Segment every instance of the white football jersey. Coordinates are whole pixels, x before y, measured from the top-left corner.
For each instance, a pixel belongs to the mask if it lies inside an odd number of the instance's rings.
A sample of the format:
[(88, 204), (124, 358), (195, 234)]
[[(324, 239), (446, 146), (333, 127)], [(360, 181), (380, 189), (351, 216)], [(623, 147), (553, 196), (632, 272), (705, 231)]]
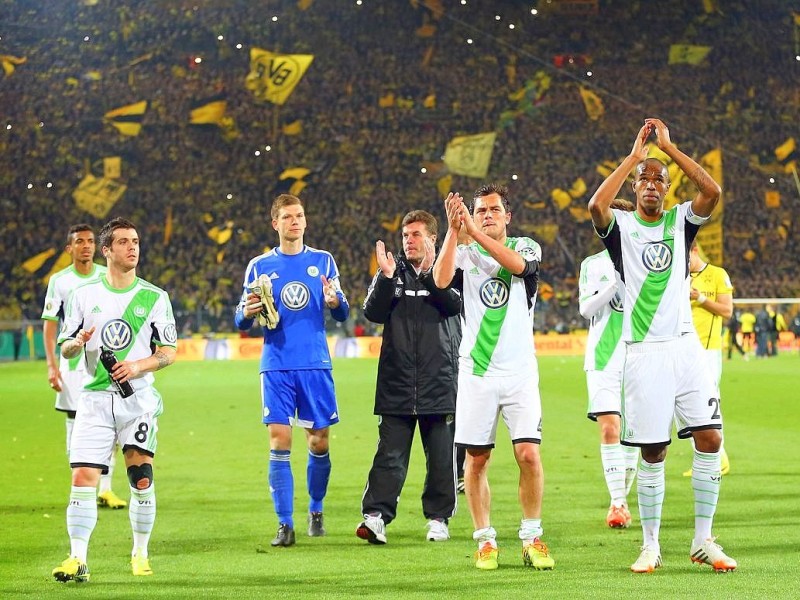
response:
[[(533, 309), (537, 293), (538, 272), (526, 278), (515, 277), (477, 244), (473, 243), (467, 246), (458, 246), (456, 254), (456, 268), (461, 269), (463, 277), (463, 296), (465, 319), (459, 353), (460, 357), (460, 368), (479, 376), (502, 376), (519, 373), (536, 367), (535, 350), (533, 334)], [(519, 253), (526, 261), (541, 262), (541, 249), (538, 243), (527, 237), (515, 238), (507, 237), (505, 245)]]
[(664, 212), (657, 223), (644, 222), (636, 213), (612, 209), (614, 219), (603, 239), (611, 258), (625, 285), (622, 339), (627, 342), (658, 341), (672, 339), (685, 333), (694, 332), (689, 299), (689, 272), (688, 263), (689, 249), (699, 228), (708, 218), (696, 216), (691, 209), (691, 203), (685, 202)]
[[(87, 275), (83, 275), (76, 271), (72, 265), (52, 275), (49, 280), (41, 319), (56, 321), (63, 320), (69, 296), (76, 288), (87, 282), (98, 279), (105, 274), (107, 267), (103, 265), (93, 264), (92, 272)], [(71, 359), (60, 358), (60, 368), (61, 372), (83, 370), (82, 353)]]
[[(111, 289), (105, 277), (78, 287), (73, 293), (67, 306), (63, 327), (58, 339), (59, 343), (75, 337), (81, 328), (85, 330), (95, 327), (93, 335), (84, 348), (87, 373), (84, 383), (84, 389), (95, 391), (114, 390), (109, 374), (99, 361), (100, 345), (115, 352), (118, 361), (137, 360), (151, 356), (153, 352), (151, 345), (177, 347), (177, 333), (171, 304), (167, 292), (138, 277), (132, 285), (123, 290)], [(134, 389), (141, 389), (153, 383), (153, 372), (149, 372), (130, 381)]]
[(624, 362), (624, 345), (621, 340), (622, 336), (624, 286), (611, 261), (608, 250), (587, 257), (581, 264), (579, 284), (580, 313), (590, 319), (590, 323), (585, 352), (584, 370), (611, 371), (621, 372)]

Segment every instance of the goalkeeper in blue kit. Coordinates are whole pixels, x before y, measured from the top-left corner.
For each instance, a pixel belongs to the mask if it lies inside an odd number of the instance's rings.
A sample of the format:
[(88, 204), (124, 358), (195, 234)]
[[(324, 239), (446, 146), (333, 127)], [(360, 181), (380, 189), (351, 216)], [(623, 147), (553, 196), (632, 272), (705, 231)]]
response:
[(300, 198), (282, 193), (274, 200), (271, 210), (272, 226), (279, 233), (279, 246), (252, 259), (246, 268), (241, 299), (235, 314), (235, 323), (240, 330), (250, 330), (257, 317), (263, 328), (264, 342), (260, 366), (261, 392), (263, 407), (263, 423), (268, 426), (270, 440), (269, 485), (279, 525), (271, 546), (286, 547), (295, 544), (293, 513), (294, 482), (290, 461), (293, 425), (305, 428), (308, 449), (307, 488), (310, 497), (307, 534), (312, 537), (324, 536), (323, 501), (326, 494), (331, 467), (329, 455), (329, 427), (339, 420), (325, 326), (325, 311), (329, 309), (333, 319), (344, 322), (349, 316), (349, 304), (339, 285), (339, 272), (333, 257), (329, 252), (312, 248), (303, 243), (307, 220)]

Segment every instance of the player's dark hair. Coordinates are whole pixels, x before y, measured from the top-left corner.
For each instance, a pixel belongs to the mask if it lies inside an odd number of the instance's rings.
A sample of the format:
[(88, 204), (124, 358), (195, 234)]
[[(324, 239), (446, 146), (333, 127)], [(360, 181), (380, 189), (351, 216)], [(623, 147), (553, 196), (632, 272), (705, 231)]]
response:
[(271, 206), (271, 219), (276, 220), (279, 215), (280, 209), (287, 206), (296, 205), (300, 205), (302, 208), (302, 201), (296, 196), (289, 194), (281, 194), (276, 197)]
[(136, 229), (135, 225), (130, 221), (124, 218), (118, 217), (105, 224), (101, 230), (99, 236), (99, 243), (100, 247), (111, 247), (113, 242), (114, 232), (118, 229)]
[(86, 231), (93, 232), (93, 228), (88, 224), (84, 223), (79, 223), (81, 224), (76, 224), (70, 227), (67, 236), (67, 245), (72, 244), (74, 234)]
[(507, 187), (496, 183), (489, 183), (478, 188), (473, 195), (473, 198), (468, 210), (472, 214), (474, 211), (475, 201), (479, 198), (494, 194), (498, 194), (500, 197), (504, 208), (507, 213), (511, 213), (510, 204), (508, 198), (509, 192)]
[(436, 218), (431, 214), (423, 210), (414, 210), (405, 215), (402, 221), (401, 227), (404, 227), (412, 223), (421, 222), (425, 225), (427, 232), (432, 235), (438, 235), (438, 226)]

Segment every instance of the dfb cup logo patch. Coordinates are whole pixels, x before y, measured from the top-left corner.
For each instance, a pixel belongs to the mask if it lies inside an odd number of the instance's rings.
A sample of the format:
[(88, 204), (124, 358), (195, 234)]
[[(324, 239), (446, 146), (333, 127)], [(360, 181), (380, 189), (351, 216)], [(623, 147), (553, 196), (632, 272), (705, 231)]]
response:
[(619, 289), (615, 293), (614, 297), (610, 300), (609, 304), (612, 309), (616, 312), (622, 313), (624, 309), (623, 308), (623, 301)]
[(121, 350), (129, 346), (133, 338), (131, 326), (125, 321), (121, 319), (115, 319), (105, 324), (101, 331), (101, 342), (105, 347), (115, 351)]
[(496, 309), (506, 305), (509, 299), (509, 290), (508, 285), (504, 280), (497, 278), (492, 278), (485, 281), (480, 288), (480, 297), (483, 304), (490, 309)]
[(671, 267), (673, 257), (671, 248), (662, 242), (655, 242), (647, 245), (642, 253), (642, 260), (644, 265), (650, 272), (659, 273), (666, 271)]
[(296, 311), (304, 308), (308, 305), (310, 297), (309, 289), (303, 284), (299, 282), (291, 282), (282, 288), (281, 295), (281, 302), (290, 310)]

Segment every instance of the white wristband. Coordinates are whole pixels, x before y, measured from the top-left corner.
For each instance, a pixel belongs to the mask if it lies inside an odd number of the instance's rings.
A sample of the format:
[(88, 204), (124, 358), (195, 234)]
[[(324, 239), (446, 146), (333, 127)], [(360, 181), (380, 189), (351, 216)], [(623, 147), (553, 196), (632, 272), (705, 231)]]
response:
[(700, 293), (697, 298), (696, 300), (698, 304), (702, 304), (701, 305), (705, 303), (707, 299), (707, 296), (701, 293)]

